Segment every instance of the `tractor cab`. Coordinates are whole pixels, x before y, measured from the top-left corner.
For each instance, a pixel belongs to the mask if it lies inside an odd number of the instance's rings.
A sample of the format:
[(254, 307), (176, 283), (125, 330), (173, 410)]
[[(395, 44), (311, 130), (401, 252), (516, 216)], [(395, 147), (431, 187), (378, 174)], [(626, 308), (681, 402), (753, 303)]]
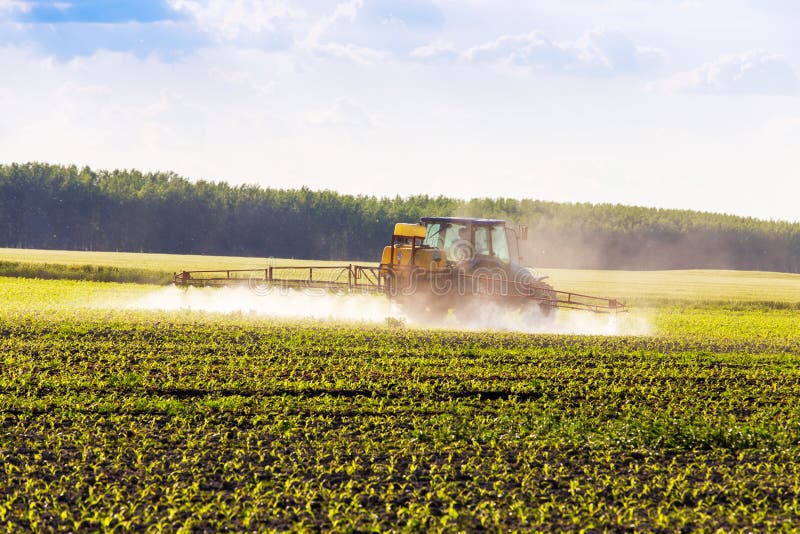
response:
[(420, 223), (425, 226), (425, 237), (421, 245), (442, 251), (447, 262), (458, 263), (468, 260), (489, 260), (495, 263), (509, 264), (519, 262), (518, 238), (515, 231), (507, 227), (505, 221), (494, 219), (461, 218), (451, 217), (423, 217)]
[[(482, 267), (499, 268), (509, 273), (520, 268), (520, 258), (517, 233), (506, 225), (505, 220), (474, 218), (446, 217), (423, 217), (418, 224), (396, 223), (390, 245), (384, 248), (381, 258), (381, 268), (409, 272), (415, 268), (433, 272), (447, 270), (450, 266), (471, 270)], [(521, 226), (524, 240), (526, 228)]]

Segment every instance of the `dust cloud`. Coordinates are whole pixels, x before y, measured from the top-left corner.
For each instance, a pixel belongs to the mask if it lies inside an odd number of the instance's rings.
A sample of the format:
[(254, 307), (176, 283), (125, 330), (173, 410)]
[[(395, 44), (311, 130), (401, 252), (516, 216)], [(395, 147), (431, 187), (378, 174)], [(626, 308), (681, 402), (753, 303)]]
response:
[(510, 310), (496, 304), (489, 303), (482, 306), (467, 317), (458, 317), (450, 313), (442, 322), (440, 326), (473, 331), (504, 331), (530, 333), (615, 336), (630, 335), (653, 335), (650, 320), (639, 314), (628, 312), (616, 314), (608, 314), (566, 309), (559, 309), (546, 316), (535, 307), (527, 310)]
[(651, 335), (651, 327), (648, 318), (631, 313), (613, 315), (567, 310), (558, 310), (549, 316), (545, 316), (535, 308), (529, 311), (510, 310), (495, 304), (487, 304), (470, 311), (469, 316), (458, 317), (453, 311), (433, 322), (410, 318), (396, 303), (380, 295), (339, 295), (313, 290), (290, 290), (277, 288), (267, 291), (244, 288), (206, 288), (190, 287), (185, 289), (170, 286), (155, 291), (125, 304), (124, 309), (176, 312), (195, 311), (228, 314), (243, 314), (259, 317), (349, 321), (379, 324), (402, 322), (412, 328), (441, 328), (471, 331), (490, 331), (592, 335)]
[(741, 246), (731, 242), (730, 236), (713, 230), (699, 229), (686, 233), (675, 231), (635, 231), (625, 232), (618, 229), (597, 229), (590, 226), (585, 228), (577, 222), (570, 226), (563, 226), (552, 220), (528, 222), (529, 239), (520, 243), (520, 251), (526, 263), (536, 268), (628, 270), (720, 269), (772, 270), (768, 267), (785, 263), (785, 251), (777, 247), (767, 247), (756, 255), (741, 253)]
[(228, 314), (235, 313), (287, 318), (378, 322), (397, 315), (393, 310), (393, 305), (389, 300), (368, 295), (335, 295), (313, 290), (296, 290), (275, 288), (270, 290), (255, 290), (243, 287), (202, 288), (196, 287), (180, 288), (171, 285), (129, 303), (125, 308), (132, 309), (171, 311), (198, 311)]

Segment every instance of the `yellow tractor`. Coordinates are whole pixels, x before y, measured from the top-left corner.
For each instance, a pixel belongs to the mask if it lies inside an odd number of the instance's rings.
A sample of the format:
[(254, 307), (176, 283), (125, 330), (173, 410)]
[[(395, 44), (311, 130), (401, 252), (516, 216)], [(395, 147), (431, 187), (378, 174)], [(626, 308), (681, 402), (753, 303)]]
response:
[(454, 309), (456, 316), (466, 316), (490, 302), (506, 308), (538, 310), (544, 316), (549, 316), (557, 308), (578, 309), (601, 313), (626, 311), (625, 305), (617, 300), (556, 290), (530, 268), (523, 266), (518, 242), (527, 238), (527, 227), (521, 226), (518, 233), (502, 220), (492, 219), (449, 217), (422, 217), (419, 223), (397, 223), (389, 243), (383, 250), (379, 265), (305, 266), (270, 265), (260, 269), (197, 271), (184, 271), (174, 274), (173, 280), (176, 286), (197, 286), (246, 284), (255, 288), (286, 288), (324, 290), (349, 293), (370, 293), (383, 294), (400, 304), (410, 315), (430, 317), (443, 315)]
[(616, 300), (558, 291), (544, 281), (547, 277), (538, 275), (530, 268), (522, 265), (519, 242), (527, 238), (527, 227), (520, 227), (519, 234), (502, 220), (492, 219), (449, 217), (423, 217), (418, 224), (397, 224), (390, 245), (384, 248), (381, 261), (381, 271), (386, 293), (401, 303), (410, 313), (439, 315), (453, 309), (458, 316), (470, 315), (488, 302), (515, 309), (535, 308), (547, 317), (558, 307), (576, 308), (599, 312), (622, 311), (626, 307)]

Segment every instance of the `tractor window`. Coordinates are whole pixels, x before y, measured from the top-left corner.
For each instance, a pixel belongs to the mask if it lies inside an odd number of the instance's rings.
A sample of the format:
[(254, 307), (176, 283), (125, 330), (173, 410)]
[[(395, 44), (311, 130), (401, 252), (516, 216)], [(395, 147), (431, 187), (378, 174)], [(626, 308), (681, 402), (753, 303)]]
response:
[(431, 223), (427, 225), (426, 236), (423, 243), (424, 246), (428, 246), (434, 248), (443, 248), (444, 242), (444, 229), (440, 223)]
[(475, 254), (489, 255), (490, 251), (489, 246), (489, 229), (484, 226), (478, 226), (475, 230)]
[(470, 241), (469, 229), (466, 225), (460, 224), (449, 224), (443, 232), (444, 236), (443, 241), (445, 250), (451, 247), (456, 243), (460, 241)]
[(504, 226), (498, 226), (493, 226), (491, 231), (492, 247), (495, 257), (499, 259), (500, 261), (508, 263), (510, 261), (510, 257), (508, 243)]
[(458, 262), (468, 257), (471, 253), (470, 234), (470, 230), (468, 226), (463, 224), (448, 224), (444, 231), (443, 247), (448, 260)]

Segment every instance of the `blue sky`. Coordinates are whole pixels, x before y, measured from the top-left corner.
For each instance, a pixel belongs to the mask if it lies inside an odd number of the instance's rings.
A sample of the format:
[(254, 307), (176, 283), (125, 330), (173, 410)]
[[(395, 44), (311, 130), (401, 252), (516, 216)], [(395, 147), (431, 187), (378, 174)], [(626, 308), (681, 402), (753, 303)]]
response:
[(443, 194), (461, 197), (507, 196), (699, 209), (778, 219), (800, 220), (797, 203), (800, 162), (800, 5), (788, 0), (574, 0), (569, 2), (488, 0), (364, 0), (291, 2), (287, 0), (80, 0), (46, 1), (0, 0), (0, 161), (42, 161), (174, 171), (189, 177), (280, 187), (308, 187), (378, 195)]
[(170, 20), (178, 20), (182, 18), (181, 14), (171, 7), (164, 0), (136, 0), (132, 1), (118, 0), (71, 0), (69, 1), (46, 1), (28, 2), (24, 9), (18, 9), (14, 19), (21, 22), (38, 24), (43, 23), (121, 23), (132, 22), (149, 23)]

